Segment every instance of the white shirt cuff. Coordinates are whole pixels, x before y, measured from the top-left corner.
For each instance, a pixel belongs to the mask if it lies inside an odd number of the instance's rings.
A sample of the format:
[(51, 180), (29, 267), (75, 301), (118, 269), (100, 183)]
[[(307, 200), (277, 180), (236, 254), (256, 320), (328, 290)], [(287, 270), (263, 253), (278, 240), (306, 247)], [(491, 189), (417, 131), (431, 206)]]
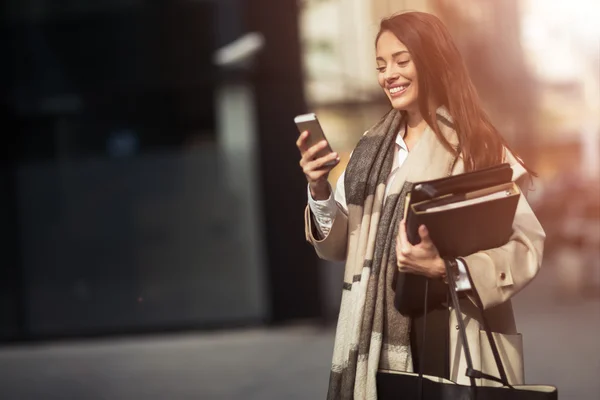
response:
[(312, 197), (309, 186), (307, 187), (308, 197), (308, 204), (311, 210), (316, 227), (318, 231), (323, 237), (327, 236), (333, 224), (337, 210), (337, 206), (330, 185), (330, 197), (326, 200), (314, 200)]
[(458, 259), (457, 258), (457, 262), (459, 273), (458, 277), (456, 281), (456, 291), (464, 291), (471, 290), (471, 286), (465, 264), (464, 264), (462, 260)]

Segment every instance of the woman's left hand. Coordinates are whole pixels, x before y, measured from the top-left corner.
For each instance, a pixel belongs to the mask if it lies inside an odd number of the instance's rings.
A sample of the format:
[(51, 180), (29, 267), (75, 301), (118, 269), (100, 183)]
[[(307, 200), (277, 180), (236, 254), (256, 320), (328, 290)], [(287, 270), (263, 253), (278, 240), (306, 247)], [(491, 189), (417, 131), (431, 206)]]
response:
[(422, 242), (413, 246), (408, 240), (406, 230), (406, 225), (404, 220), (402, 220), (399, 227), (399, 231), (396, 242), (397, 263), (401, 272), (411, 273), (425, 276), (431, 278), (442, 278), (446, 275), (445, 264), (437, 249), (431, 240), (429, 233), (425, 225), (420, 225), (418, 232)]

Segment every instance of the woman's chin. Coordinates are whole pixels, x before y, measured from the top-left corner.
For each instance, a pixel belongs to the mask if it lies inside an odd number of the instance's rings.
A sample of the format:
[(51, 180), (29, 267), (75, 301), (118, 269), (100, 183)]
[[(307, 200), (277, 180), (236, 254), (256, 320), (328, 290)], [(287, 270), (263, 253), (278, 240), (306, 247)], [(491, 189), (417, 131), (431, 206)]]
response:
[(401, 98), (390, 98), (390, 102), (393, 108), (400, 111), (409, 109), (410, 108), (417, 102), (415, 101), (411, 101), (407, 99), (404, 99), (400, 97)]

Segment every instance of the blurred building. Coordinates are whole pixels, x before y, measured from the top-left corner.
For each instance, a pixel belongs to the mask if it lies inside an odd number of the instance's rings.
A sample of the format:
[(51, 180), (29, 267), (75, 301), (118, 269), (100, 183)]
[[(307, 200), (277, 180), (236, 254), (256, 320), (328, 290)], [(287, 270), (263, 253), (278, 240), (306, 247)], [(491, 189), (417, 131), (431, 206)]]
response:
[(596, 2), (578, 0), (567, 4), (563, 2), (542, 2), (534, 0), (523, 1), (522, 13), (523, 27), (522, 41), (529, 66), (533, 71), (539, 82), (540, 90), (538, 122), (539, 140), (543, 142), (549, 156), (543, 166), (552, 177), (564, 169), (575, 168), (578, 173), (588, 178), (596, 179), (600, 177), (600, 62), (600, 30), (594, 21), (600, 16), (600, 5)]
[[(258, 1), (250, 5), (239, 0), (101, 1), (53, 1), (4, 1), (0, 26), (2, 122), (13, 146), (4, 147), (0, 202), (3, 265), (0, 283), (0, 341), (190, 328), (207, 328), (280, 322), (301, 318), (319, 318), (321, 310), (315, 253), (304, 243), (302, 210), (305, 203), (305, 181), (297, 164), (293, 116), (305, 112), (300, 73), (292, 71), (300, 59), (295, 1)], [(228, 82), (243, 82), (256, 97), (246, 108), (249, 113), (231, 116), (237, 124), (254, 124), (256, 169), (241, 171), (256, 182), (257, 204), (226, 176), (219, 132), (229, 128), (218, 117), (217, 95)], [(215, 50), (252, 31), (261, 32), (267, 41), (262, 55), (248, 71), (219, 70), (213, 63)], [(249, 232), (245, 216), (253, 211), (255, 224)], [(260, 252), (263, 263), (250, 262)], [(267, 10), (277, 14), (277, 25)], [(253, 121), (242, 120), (251, 114)]]

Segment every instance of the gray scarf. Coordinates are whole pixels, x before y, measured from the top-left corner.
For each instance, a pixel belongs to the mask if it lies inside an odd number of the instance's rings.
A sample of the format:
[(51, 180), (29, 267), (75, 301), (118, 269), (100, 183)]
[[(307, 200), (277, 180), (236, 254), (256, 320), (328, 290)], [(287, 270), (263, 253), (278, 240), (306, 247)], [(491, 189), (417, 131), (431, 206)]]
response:
[[(392, 284), (397, 268), (395, 246), (399, 222), (402, 218), (405, 195), (410, 191), (413, 182), (437, 178), (449, 175), (456, 157), (444, 147), (430, 128), (426, 129), (406, 160), (397, 172), (386, 195), (386, 183), (391, 171), (394, 157), (396, 136), (405, 122), (400, 112), (393, 109), (365, 134), (354, 151), (345, 173), (345, 185), (348, 208), (348, 248), (341, 305), (337, 328), (328, 395), (328, 399), (377, 399), (375, 377), (378, 370), (412, 371), (410, 348), (410, 320), (395, 310)], [(451, 126), (451, 119), (445, 109), (439, 108), (436, 114), (439, 128), (452, 146), (457, 147), (457, 137)]]

